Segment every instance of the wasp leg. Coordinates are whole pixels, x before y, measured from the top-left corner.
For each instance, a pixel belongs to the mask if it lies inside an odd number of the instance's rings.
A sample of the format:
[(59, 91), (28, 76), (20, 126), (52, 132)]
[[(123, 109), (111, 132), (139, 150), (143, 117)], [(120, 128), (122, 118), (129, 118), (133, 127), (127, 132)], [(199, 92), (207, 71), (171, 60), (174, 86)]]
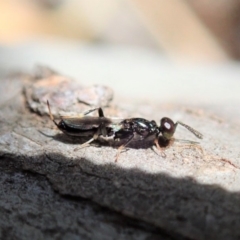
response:
[(104, 117), (104, 114), (102, 108), (93, 108), (95, 109), (91, 109), (84, 112), (80, 114), (72, 116), (68, 116), (62, 115), (59, 117), (63, 118), (68, 119), (66, 118), (71, 118), (76, 117), (74, 118), (78, 117), (80, 118), (85, 116), (91, 113), (92, 112), (96, 111), (97, 109), (98, 111), (99, 118), (100, 117)]
[(184, 143), (185, 144), (181, 146), (177, 146), (178, 149), (187, 149), (191, 148), (190, 149), (194, 148), (198, 150), (199, 150), (199, 153), (200, 151), (202, 156), (204, 154), (204, 150), (203, 149), (199, 144), (200, 143), (192, 141), (186, 140), (182, 140), (176, 139), (176, 142)]
[(106, 137), (107, 132), (106, 134), (106, 129), (101, 123), (98, 129), (94, 135), (93, 138), (92, 138), (86, 142), (80, 145), (80, 148), (82, 148), (86, 147), (92, 142), (95, 140), (97, 140), (100, 135), (104, 135), (104, 133)]
[(83, 115), (87, 115), (92, 112), (98, 110), (98, 113), (99, 117), (104, 117), (104, 115), (103, 111), (101, 107), (97, 108), (91, 109), (83, 113)]
[(115, 162), (117, 162), (118, 159), (122, 150), (132, 141), (135, 135), (133, 135), (135, 134), (131, 135), (129, 139), (128, 138), (127, 142), (122, 145), (118, 148), (117, 153), (115, 158)]
[(80, 147), (80, 149), (83, 148), (87, 147), (87, 146), (96, 139), (92, 138), (91, 139), (84, 143), (80, 145), (79, 149)]
[(158, 138), (157, 137), (154, 141), (155, 146), (156, 144), (157, 149), (161, 154), (161, 155), (164, 159), (166, 156), (165, 152), (164, 151), (160, 146), (158, 142)]
[(99, 132), (99, 128), (98, 131), (94, 134), (93, 138), (92, 138), (86, 142), (80, 145), (80, 148), (82, 148), (86, 147), (92, 142), (98, 138), (100, 134)]
[(54, 124), (58, 127), (58, 125), (53, 116), (51, 110), (50, 105), (47, 99), (47, 104), (49, 112), (50, 119), (52, 120)]
[(102, 108), (98, 108), (98, 113), (99, 117), (104, 117), (104, 114)]
[(80, 149), (86, 147), (92, 142), (98, 138), (100, 134), (99, 135), (99, 130), (94, 134), (93, 138), (92, 138), (86, 142), (80, 145)]

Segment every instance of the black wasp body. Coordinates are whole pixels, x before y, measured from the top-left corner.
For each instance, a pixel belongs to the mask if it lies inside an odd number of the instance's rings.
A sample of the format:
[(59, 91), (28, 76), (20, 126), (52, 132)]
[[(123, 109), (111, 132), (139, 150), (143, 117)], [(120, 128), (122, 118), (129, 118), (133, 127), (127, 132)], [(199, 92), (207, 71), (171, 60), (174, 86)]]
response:
[(108, 132), (109, 128), (107, 126), (111, 125), (111, 120), (107, 118), (103, 117), (97, 117), (83, 116), (85, 117), (75, 118), (76, 117), (71, 118), (71, 117), (67, 118), (65, 117), (61, 119), (59, 123), (57, 123), (57, 127), (66, 134), (72, 136), (85, 137), (92, 136), (97, 132), (99, 132), (99, 135), (107, 136), (109, 131)]
[[(101, 108), (97, 108), (90, 110), (84, 114), (80, 117), (75, 117), (61, 116), (61, 120), (57, 123), (53, 117), (50, 108), (49, 104), (47, 101), (49, 112), (50, 118), (59, 129), (66, 134), (72, 136), (83, 137), (88, 136), (92, 138), (86, 142), (82, 145), (83, 147), (89, 144), (100, 137), (107, 138), (112, 137), (116, 141), (120, 141), (124, 143), (118, 148), (118, 151), (116, 157), (116, 162), (117, 160), (122, 149), (123, 149), (130, 143), (134, 141), (150, 141), (154, 145), (160, 150), (161, 150), (160, 144), (166, 146), (172, 138), (175, 132), (177, 125), (179, 124), (185, 127), (197, 137), (202, 139), (202, 134), (195, 130), (189, 126), (183, 123), (178, 121), (175, 123), (169, 118), (165, 117), (161, 119), (159, 127), (154, 120), (151, 121), (141, 118), (118, 119), (110, 118), (105, 117)], [(86, 115), (98, 109), (98, 117), (86, 116)]]
[(126, 119), (122, 121), (119, 123), (120, 129), (114, 132), (114, 139), (116, 140), (129, 139), (129, 141), (140, 141), (148, 139), (152, 137), (158, 136), (159, 132), (159, 129), (155, 121), (149, 121), (145, 119), (141, 118), (129, 118), (131, 119)]
[[(79, 137), (91, 137), (91, 139), (86, 142), (82, 145), (82, 147), (86, 146), (93, 141), (98, 139), (100, 136), (107, 137), (111, 137), (114, 133), (113, 128), (116, 129), (115, 119), (105, 118), (102, 109), (100, 108), (91, 109), (80, 116), (75, 117), (65, 116), (61, 116), (59, 122), (56, 122), (51, 112), (50, 106), (48, 100), (47, 103), (50, 117), (51, 119), (54, 123), (61, 131), (70, 136)], [(99, 117), (87, 116), (85, 115), (97, 110), (98, 112)], [(119, 122), (119, 119), (116, 121)]]
[[(152, 145), (156, 145), (157, 149), (161, 151), (160, 145), (167, 146), (172, 138), (174, 134), (178, 124), (182, 125), (195, 135), (195, 136), (202, 139), (202, 134), (195, 130), (189, 126), (179, 121), (175, 123), (169, 118), (165, 117), (160, 120), (160, 126), (157, 126), (156, 122), (152, 120), (152, 121), (147, 120), (142, 118), (136, 118), (126, 119), (120, 122), (120, 126), (121, 126), (119, 130), (114, 132), (114, 139), (119, 140), (126, 139), (124, 144), (121, 146), (119, 148), (116, 160), (120, 153), (121, 149), (125, 148), (130, 142), (135, 141), (152, 141)], [(189, 141), (187, 142), (194, 143)]]

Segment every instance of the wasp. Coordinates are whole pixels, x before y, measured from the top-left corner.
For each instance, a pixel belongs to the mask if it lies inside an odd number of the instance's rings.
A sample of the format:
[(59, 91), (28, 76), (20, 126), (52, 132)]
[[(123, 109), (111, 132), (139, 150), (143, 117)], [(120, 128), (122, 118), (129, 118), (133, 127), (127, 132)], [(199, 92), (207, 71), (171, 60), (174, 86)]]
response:
[[(82, 144), (81, 147), (85, 147), (86, 146), (95, 140), (99, 139), (100, 136), (106, 137), (110, 137), (114, 134), (113, 128), (116, 132), (117, 125), (117, 121), (118, 123), (119, 119), (114, 120), (113, 118), (106, 118), (104, 115), (102, 108), (95, 108), (83, 113), (82, 116), (73, 117), (69, 116), (60, 116), (60, 121), (58, 122), (57, 123), (52, 114), (49, 102), (47, 100), (47, 104), (50, 118), (53, 122), (58, 128), (60, 130), (67, 135), (75, 137), (92, 137), (88, 141)], [(95, 111), (98, 111), (98, 117), (90, 116), (86, 116), (90, 113)]]
[[(135, 141), (148, 141), (152, 142), (152, 145), (156, 145), (157, 149), (161, 152), (162, 150), (162, 146), (167, 146), (172, 139), (178, 125), (181, 125), (194, 134), (197, 138), (202, 139), (203, 135), (199, 132), (191, 127), (179, 121), (174, 124), (173, 120), (167, 117), (163, 117), (160, 121), (159, 127), (154, 120), (150, 121), (143, 118), (135, 118), (125, 119), (118, 124), (122, 127), (114, 133), (114, 138), (119, 140), (126, 139), (125, 143), (119, 147), (116, 158), (116, 162), (122, 149), (124, 149), (130, 142)], [(188, 142), (192, 144), (196, 144), (197, 142), (187, 140), (184, 142)]]
[[(115, 141), (119, 141), (124, 142), (119, 147), (116, 156), (115, 161), (116, 163), (122, 150), (127, 147), (130, 143), (136, 141), (141, 142), (150, 141), (151, 145), (155, 145), (159, 151), (162, 151), (161, 145), (167, 146), (172, 138), (175, 132), (178, 125), (181, 125), (194, 134), (197, 138), (202, 139), (203, 135), (199, 132), (191, 127), (179, 121), (174, 124), (173, 120), (167, 117), (163, 117), (160, 121), (159, 127), (154, 120), (150, 121), (143, 118), (135, 118), (123, 119), (109, 118), (105, 117), (102, 108), (95, 108), (88, 111), (84, 113), (82, 117), (77, 117), (61, 116), (59, 122), (57, 123), (54, 118), (51, 112), (50, 106), (48, 100), (47, 103), (50, 117), (54, 124), (64, 133), (71, 136), (80, 137), (92, 137), (88, 141), (82, 144), (81, 147), (85, 147), (86, 146), (95, 140), (97, 140), (101, 137), (107, 139), (111, 138)], [(96, 117), (90, 116), (86, 116), (90, 113), (97, 110), (99, 115)], [(186, 140), (187, 142), (194, 143), (198, 143), (194, 142)]]

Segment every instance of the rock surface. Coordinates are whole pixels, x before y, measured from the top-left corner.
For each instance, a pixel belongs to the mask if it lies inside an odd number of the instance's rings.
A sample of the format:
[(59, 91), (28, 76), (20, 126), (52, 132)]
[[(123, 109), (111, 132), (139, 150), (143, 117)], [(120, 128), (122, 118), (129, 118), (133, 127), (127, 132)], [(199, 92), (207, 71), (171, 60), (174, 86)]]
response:
[[(29, 110), (23, 90), (26, 85), (26, 76), (16, 76), (9, 79), (2, 79), (0, 97), (0, 152), (1, 180), (0, 209), (1, 213), (0, 236), (10, 240), (15, 237), (21, 239), (41, 239), (45, 238), (56, 239), (133, 239), (240, 239), (240, 152), (239, 148), (240, 130), (240, 123), (234, 119), (230, 119), (216, 109), (207, 109), (200, 106), (196, 108), (164, 103), (160, 105), (150, 106), (146, 103), (139, 106), (131, 106), (119, 115), (139, 116), (158, 120), (160, 111), (162, 116), (169, 116), (174, 119), (183, 121), (203, 133), (204, 137), (200, 145), (192, 145), (175, 142), (165, 150), (166, 157), (157, 154), (149, 148), (130, 148), (121, 154), (117, 163), (114, 162), (116, 149), (110, 146), (101, 146), (94, 144), (89, 147), (80, 149), (78, 140), (69, 138), (56, 129), (48, 116), (41, 116)], [(177, 127), (176, 139), (184, 139), (195, 140), (190, 133)], [(108, 116), (119, 110), (110, 105), (107, 110)], [(42, 115), (47, 112), (47, 108), (42, 108)]]

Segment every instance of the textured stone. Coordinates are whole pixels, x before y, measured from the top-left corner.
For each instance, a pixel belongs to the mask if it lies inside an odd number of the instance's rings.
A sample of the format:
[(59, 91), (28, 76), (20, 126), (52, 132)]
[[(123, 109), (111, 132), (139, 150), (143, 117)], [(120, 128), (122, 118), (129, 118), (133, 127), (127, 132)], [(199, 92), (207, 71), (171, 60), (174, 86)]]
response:
[[(181, 106), (180, 104), (142, 105), (133, 107), (129, 105), (129, 117), (138, 116), (158, 120), (160, 111), (162, 116), (169, 116), (175, 120), (180, 120), (190, 125), (203, 133), (204, 137), (200, 145), (191, 145), (179, 142), (175, 142), (165, 150), (166, 157), (157, 154), (150, 148), (133, 147), (122, 153), (117, 163), (114, 162), (116, 149), (107, 145), (101, 146), (94, 144), (89, 147), (80, 149), (78, 139), (71, 139), (56, 129), (49, 118), (30, 112), (26, 105), (24, 97), (19, 90), (12, 95), (11, 88), (20, 87), (22, 83), (21, 79), (14, 78), (3, 84), (10, 84), (8, 98), (1, 101), (0, 156), (3, 175), (6, 174), (6, 168), (10, 170), (13, 177), (18, 173), (25, 182), (24, 171), (31, 172), (36, 177), (34, 184), (40, 184), (42, 178), (52, 195), (51, 197), (60, 199), (70, 205), (68, 198), (63, 200), (60, 196), (74, 197), (79, 207), (84, 198), (90, 205), (94, 202), (99, 205), (118, 212), (118, 217), (125, 216), (152, 227), (148, 227), (133, 229), (133, 239), (153, 239), (158, 236), (162, 239), (178, 239), (182, 238), (199, 239), (238, 239), (240, 235), (240, 193), (240, 154), (239, 150), (240, 124), (234, 119), (230, 119), (222, 114), (216, 115), (217, 109), (209, 109), (202, 107)], [(37, 213), (42, 211), (42, 205), (34, 206), (31, 202), (29, 210), (23, 209), (20, 215), (17, 210), (16, 215), (27, 221), (24, 230), (18, 227), (18, 233), (22, 239), (36, 236), (50, 236), (74, 239), (81, 235), (84, 239), (89, 238), (97, 239), (92, 229), (102, 235), (104, 240), (108, 234), (110, 239), (116, 238), (121, 239), (127, 236), (120, 232), (116, 233), (119, 224), (110, 227), (114, 220), (110, 220), (110, 225), (99, 228), (88, 223), (86, 227), (86, 233), (75, 230), (69, 230), (71, 223), (75, 222), (76, 209), (70, 206), (67, 214), (65, 210), (53, 204), (50, 208), (54, 215), (47, 215), (48, 209), (43, 221)], [(21, 195), (12, 194), (11, 202), (2, 201), (3, 219), (7, 219), (7, 206), (13, 211), (20, 198), (23, 203), (30, 201), (29, 198), (24, 201)], [(187, 130), (178, 127), (176, 134), (177, 139), (195, 140)], [(16, 235), (9, 222), (5, 227), (1, 227), (1, 235), (6, 237), (6, 231)], [(73, 228), (77, 230), (78, 226), (76, 222)], [(6, 90), (1, 88), (2, 93), (6, 94)], [(2, 220), (2, 226), (8, 222)], [(78, 224), (83, 224), (83, 220), (79, 220)], [(42, 224), (40, 228), (34, 224)], [(91, 235), (86, 235), (89, 230)], [(51, 189), (47, 182), (51, 183)], [(44, 187), (41, 194), (45, 192)], [(64, 224), (68, 226), (65, 230)], [(58, 228), (62, 229), (60, 234)]]

